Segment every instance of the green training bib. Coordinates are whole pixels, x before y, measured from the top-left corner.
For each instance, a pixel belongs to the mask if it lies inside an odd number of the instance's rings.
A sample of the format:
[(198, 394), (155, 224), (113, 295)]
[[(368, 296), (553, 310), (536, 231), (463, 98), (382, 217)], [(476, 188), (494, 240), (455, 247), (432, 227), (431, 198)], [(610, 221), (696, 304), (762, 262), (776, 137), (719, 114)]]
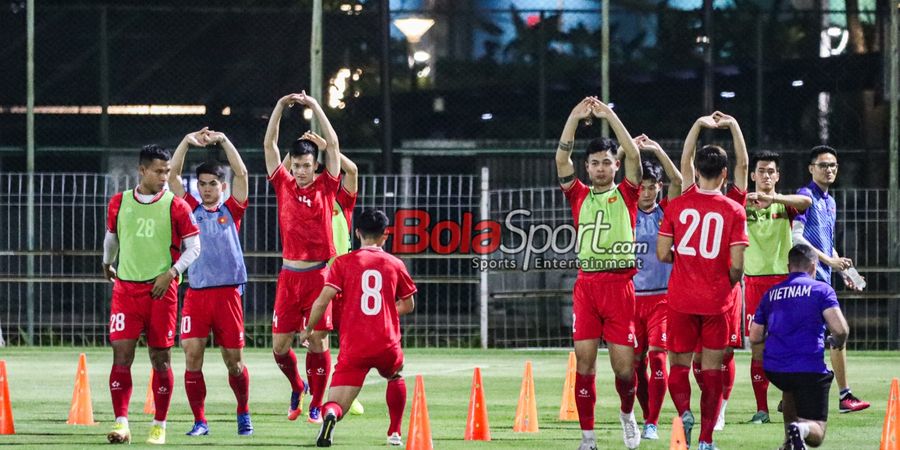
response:
[(588, 272), (606, 271), (636, 267), (636, 259), (634, 251), (634, 233), (628, 208), (619, 190), (617, 187), (603, 193), (594, 193), (592, 189), (581, 205), (578, 223), (578, 252), (579, 264), (582, 270)]
[(119, 279), (127, 281), (147, 281), (152, 280), (172, 266), (172, 258), (170, 250), (172, 238), (171, 205), (175, 196), (167, 190), (158, 201), (150, 204), (143, 204), (135, 200), (133, 190), (123, 192), (123, 198), (117, 221), (117, 234), (120, 246), (117, 273)]

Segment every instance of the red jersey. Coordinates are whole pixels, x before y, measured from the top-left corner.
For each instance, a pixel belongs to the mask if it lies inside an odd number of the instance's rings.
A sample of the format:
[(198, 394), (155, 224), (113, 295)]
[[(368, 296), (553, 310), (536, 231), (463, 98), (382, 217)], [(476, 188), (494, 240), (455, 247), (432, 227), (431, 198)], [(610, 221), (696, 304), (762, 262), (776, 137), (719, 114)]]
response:
[(335, 199), (342, 211), (347, 222), (350, 233), (353, 234), (352, 225), (353, 211), (358, 197), (357, 193), (351, 193), (347, 191), (345, 187), (342, 184), (338, 189)]
[(712, 315), (724, 313), (732, 306), (730, 294), (733, 287), (729, 277), (730, 261), (730, 247), (737, 245), (749, 246), (746, 230), (746, 215), (743, 207), (716, 191), (712, 192), (700, 190), (696, 185), (692, 185), (681, 196), (672, 200), (665, 211), (659, 234), (674, 238), (674, 265), (669, 283), (668, 300), (670, 308), (684, 314)]
[(344, 255), (338, 256), (334, 261), (329, 271), (325, 284), (334, 288), (343, 294), (343, 308), (341, 314), (342, 332), (339, 337), (341, 353), (355, 357), (365, 357), (378, 355), (385, 350), (399, 345), (401, 338), (399, 322), (395, 301), (413, 295), (417, 289), (402, 261), (378, 247), (364, 247)]
[[(172, 243), (170, 247), (171, 257), (174, 264), (180, 257), (182, 240), (199, 234), (199, 228), (193, 218), (191, 206), (183, 199), (176, 196), (172, 201), (170, 208)], [(107, 231), (117, 233), (117, 224), (119, 211), (122, 203), (123, 193), (119, 192), (112, 197), (108, 204)], [(116, 283), (121, 283), (123, 287), (134, 287), (145, 291), (147, 283), (116, 280)], [(158, 201), (164, 195), (165, 189), (153, 197), (150, 203)], [(137, 187), (134, 191), (136, 201)]]
[(298, 186), (295, 179), (284, 166), (280, 165), (269, 178), (275, 190), (279, 214), (279, 224), (283, 258), (291, 260), (318, 261), (325, 261), (335, 256), (332, 228), (332, 217), (336, 192), (339, 184), (339, 179), (331, 175), (327, 170), (316, 176), (315, 180), (309, 186), (302, 188)]
[(742, 190), (738, 188), (733, 184), (729, 186), (726, 192), (726, 197), (736, 202), (740, 205), (746, 207), (747, 192)]
[[(222, 205), (230, 212), (234, 222), (235, 228), (239, 231), (243, 215), (244, 215), (249, 204), (249, 200), (245, 200), (243, 204), (239, 203), (230, 195)], [(192, 195), (186, 192), (183, 198), (188, 204), (192, 212), (202, 205), (201, 202)], [(216, 209), (210, 211), (218, 211), (218, 206)]]

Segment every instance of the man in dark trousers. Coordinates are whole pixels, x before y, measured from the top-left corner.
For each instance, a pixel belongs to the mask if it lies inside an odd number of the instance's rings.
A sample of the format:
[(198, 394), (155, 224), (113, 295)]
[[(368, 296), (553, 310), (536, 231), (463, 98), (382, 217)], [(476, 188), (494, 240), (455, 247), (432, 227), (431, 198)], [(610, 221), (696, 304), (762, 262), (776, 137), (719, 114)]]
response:
[(815, 249), (801, 243), (790, 250), (788, 257), (790, 275), (787, 280), (774, 286), (763, 296), (750, 328), (750, 341), (754, 344), (764, 343), (763, 367), (770, 382), (783, 392), (783, 411), (786, 440), (783, 448), (787, 450), (805, 450), (807, 445), (817, 448), (824, 440), (828, 410), (828, 397), (834, 374), (824, 365), (825, 327), (831, 332), (828, 341), (832, 348), (843, 349), (849, 333), (848, 325), (842, 313), (834, 290), (830, 285), (814, 278), (818, 261)]

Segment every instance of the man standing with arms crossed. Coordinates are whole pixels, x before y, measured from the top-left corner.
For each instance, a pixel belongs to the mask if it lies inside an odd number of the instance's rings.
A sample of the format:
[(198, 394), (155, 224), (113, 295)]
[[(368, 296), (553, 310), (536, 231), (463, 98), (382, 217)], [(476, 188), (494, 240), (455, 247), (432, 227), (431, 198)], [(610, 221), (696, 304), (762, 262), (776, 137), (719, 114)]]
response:
[[(620, 422), (623, 428), (623, 438), (627, 448), (634, 449), (640, 445), (640, 436), (633, 410), (635, 396), (634, 375), (634, 285), (632, 281), (637, 266), (634, 251), (634, 232), (641, 175), (641, 160), (640, 153), (628, 131), (611, 108), (594, 97), (587, 97), (573, 108), (561, 136), (555, 159), (560, 184), (571, 207), (578, 234), (577, 250), (580, 268), (573, 291), (573, 337), (577, 363), (575, 388), (576, 404), (583, 436), (579, 450), (596, 450), (596, 438), (593, 430), (596, 398), (595, 372), (598, 348), (601, 339), (606, 340), (620, 402)], [(618, 186), (614, 178), (621, 164), (616, 155), (619, 144), (608, 138), (596, 138), (587, 145), (585, 166), (591, 185), (586, 185), (576, 178), (571, 154), (579, 121), (595, 117), (607, 121), (621, 144), (624, 152), (625, 178)], [(622, 246), (628, 247), (627, 251), (614, 252)]]
[[(247, 170), (236, 148), (224, 134), (204, 128), (185, 137), (174, 152), (169, 183), (172, 192), (190, 205), (201, 230), (200, 239), (204, 251), (188, 271), (189, 287), (184, 299), (181, 324), (181, 344), (185, 352), (186, 368), (184, 376), (185, 391), (194, 416), (194, 426), (186, 435), (193, 436), (208, 435), (209, 429), (205, 415), (206, 384), (202, 371), (204, 355), (210, 330), (214, 332), (216, 342), (221, 348), (222, 356), (228, 371), (228, 379), (237, 401), (238, 435), (251, 435), (253, 431), (248, 402), (249, 390), (249, 372), (243, 361), (244, 331), (242, 303), (242, 294), (248, 277), (238, 233), (244, 214), (248, 206), (248, 175)], [(196, 176), (200, 200), (187, 192), (181, 178), (184, 162), (189, 146), (204, 147), (210, 145), (222, 145), (234, 176), (230, 196), (223, 201), (226, 186), (224, 169), (218, 162), (206, 162), (197, 167)]]
[[(302, 414), (302, 396), (305, 386), (298, 371), (296, 357), (291, 347), (296, 333), (305, 327), (313, 303), (324, 285), (327, 270), (326, 262), (335, 255), (332, 228), (332, 219), (335, 197), (339, 185), (340, 153), (337, 135), (317, 101), (303, 92), (281, 97), (270, 116), (264, 143), (265, 157), (269, 179), (276, 193), (283, 257), (283, 264), (278, 279), (272, 329), (273, 333), (273, 352), (276, 362), (291, 384), (292, 391), (288, 419), (293, 421)], [(328, 333), (332, 328), (330, 306), (309, 338), (306, 364), (312, 396), (308, 421), (315, 423), (321, 423), (320, 409), (331, 368), (331, 359), (328, 347)], [(290, 152), (291, 167), (290, 171), (282, 165), (280, 152), (277, 144), (281, 117), (285, 108), (297, 104), (311, 109), (324, 130), (326, 147), (320, 149), (308, 133), (293, 143)], [(324, 172), (317, 175), (317, 154), (321, 149), (326, 152)]]
[[(814, 249), (819, 260), (815, 276), (817, 280), (830, 284), (832, 270), (840, 272), (845, 283), (850, 289), (861, 290), (842, 272), (853, 267), (852, 259), (839, 256), (834, 244), (836, 217), (836, 204), (833, 197), (828, 192), (831, 185), (835, 182), (838, 169), (836, 149), (823, 145), (814, 147), (810, 152), (809, 163), (809, 170), (812, 176), (812, 182), (798, 190), (797, 194), (806, 196), (812, 199), (812, 206), (797, 217), (793, 224), (793, 243), (810, 245)], [(848, 383), (846, 371), (846, 349), (831, 347), (830, 358), (839, 389), (839, 409), (842, 414), (866, 409), (871, 405), (854, 396)]]
[(143, 331), (146, 335), (153, 372), (152, 391), (156, 411), (147, 442), (151, 444), (164, 444), (167, 415), (174, 383), (171, 365), (171, 348), (174, 344), (177, 321), (177, 280), (200, 255), (199, 231), (188, 204), (165, 189), (171, 168), (169, 151), (156, 145), (146, 145), (140, 152), (139, 166), (140, 184), (133, 189), (114, 195), (109, 203), (103, 257), (104, 276), (114, 283), (110, 313), (110, 339), (113, 349), (113, 363), (108, 381), (116, 423), (106, 437), (110, 443), (131, 443), (131, 434), (127, 417), (132, 388), (131, 368), (138, 339)]
[[(734, 300), (732, 290), (742, 277), (744, 248), (748, 245), (745, 229), (745, 214), (742, 207), (722, 194), (720, 190), (727, 175), (727, 154), (718, 146), (706, 146), (697, 152), (695, 166), (699, 174), (698, 183), (689, 186), (681, 196), (671, 201), (665, 213), (656, 250), (660, 261), (674, 263), (669, 285), (668, 345), (671, 356), (669, 391), (684, 424), (686, 441), (690, 443), (690, 433), (695, 420), (690, 410), (690, 390), (689, 373), (692, 356), (699, 343), (701, 349), (701, 417), (700, 450), (714, 450), (713, 432), (722, 399), (723, 381), (722, 365), (724, 350), (728, 343), (729, 319)], [(689, 132), (696, 136), (705, 117), (701, 117)]]

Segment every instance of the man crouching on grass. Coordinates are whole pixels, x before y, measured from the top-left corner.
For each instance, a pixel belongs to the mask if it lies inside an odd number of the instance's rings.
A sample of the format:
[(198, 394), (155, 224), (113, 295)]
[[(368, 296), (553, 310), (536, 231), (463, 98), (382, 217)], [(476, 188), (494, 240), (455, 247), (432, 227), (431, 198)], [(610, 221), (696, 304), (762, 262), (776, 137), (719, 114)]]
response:
[(317, 447), (331, 447), (334, 425), (341, 419), (359, 393), (369, 370), (375, 368), (387, 381), (386, 398), (390, 419), (387, 443), (396, 446), (402, 445), (400, 429), (406, 402), (406, 385), (401, 373), (404, 363), (399, 322), (399, 316), (412, 312), (414, 308), (413, 296), (417, 290), (403, 262), (382, 249), (386, 239), (385, 230), (389, 219), (381, 210), (367, 209), (357, 219), (356, 234), (362, 244), (360, 249), (337, 257), (330, 268), (324, 287), (312, 307), (309, 322), (299, 335), (300, 342), (305, 341), (324, 314), (329, 304), (339, 291), (343, 295), (344, 303), (341, 314), (343, 332), (339, 334), (340, 352), (331, 383), (328, 401), (322, 407), (324, 419), (317, 441)]
[(807, 446), (818, 447), (824, 440), (828, 411), (828, 397), (834, 374), (826, 368), (824, 361), (824, 332), (827, 325), (830, 332), (829, 343), (833, 348), (843, 349), (849, 333), (848, 326), (839, 306), (835, 292), (831, 286), (814, 278), (818, 259), (812, 247), (801, 244), (792, 248), (788, 255), (790, 275), (787, 280), (776, 285), (763, 296), (750, 329), (750, 341), (754, 344), (766, 343), (763, 356), (763, 367), (770, 382), (783, 392), (783, 411), (786, 439), (783, 450), (804, 450)]

